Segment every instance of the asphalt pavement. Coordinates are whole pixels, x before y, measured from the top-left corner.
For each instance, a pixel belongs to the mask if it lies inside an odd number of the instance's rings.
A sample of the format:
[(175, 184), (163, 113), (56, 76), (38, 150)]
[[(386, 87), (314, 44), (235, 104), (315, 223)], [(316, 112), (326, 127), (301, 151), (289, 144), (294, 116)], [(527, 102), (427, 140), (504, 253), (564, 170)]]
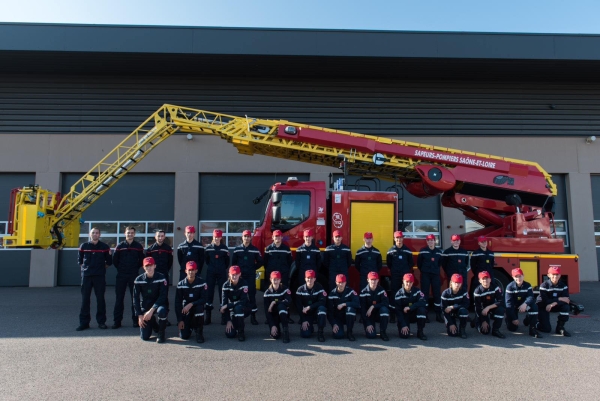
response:
[[(219, 317), (214, 314), (215, 323), (205, 328), (206, 343), (178, 340), (176, 326), (167, 327), (167, 343), (144, 342), (139, 337), (139, 330), (131, 327), (129, 318), (124, 320), (125, 326), (117, 330), (99, 330), (94, 320), (91, 329), (76, 333), (81, 295), (78, 287), (38, 288), (0, 288), (0, 400), (47, 399), (99, 400), (108, 399), (152, 400), (199, 399), (224, 400), (246, 399), (283, 400), (325, 399), (427, 400), (498, 400), (503, 399), (600, 400), (598, 380), (600, 376), (600, 282), (582, 282), (582, 293), (571, 297), (586, 307), (584, 314), (571, 318), (566, 327), (574, 336), (567, 338), (552, 334), (540, 339), (530, 338), (523, 327), (515, 334), (503, 329), (506, 339), (484, 336), (467, 327), (468, 339), (448, 338), (443, 325), (432, 320), (424, 329), (430, 340), (424, 342), (414, 338), (403, 340), (398, 338), (395, 325), (389, 325), (390, 342), (365, 339), (362, 323), (355, 326), (356, 342), (332, 339), (330, 325), (326, 329), (326, 342), (299, 338), (299, 324), (291, 325), (291, 342), (287, 344), (270, 339), (262, 310), (262, 293), (258, 293), (260, 325), (252, 326), (246, 318), (246, 342), (225, 338)], [(112, 323), (112, 309), (114, 305), (114, 287), (107, 287), (108, 326)], [(174, 300), (174, 291), (170, 290), (170, 300)], [(171, 310), (170, 321), (176, 322)], [(92, 317), (96, 313), (93, 300)]]

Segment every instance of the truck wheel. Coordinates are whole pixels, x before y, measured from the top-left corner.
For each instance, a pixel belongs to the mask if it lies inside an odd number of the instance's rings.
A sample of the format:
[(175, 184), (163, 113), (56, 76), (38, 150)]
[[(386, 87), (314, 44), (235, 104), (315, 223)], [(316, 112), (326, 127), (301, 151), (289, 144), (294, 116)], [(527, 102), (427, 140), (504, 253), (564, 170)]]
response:
[(494, 271), (494, 280), (496, 284), (496, 285), (500, 286), (501, 290), (504, 295), (506, 288), (511, 281), (513, 281), (502, 271), (497, 269), (495, 270)]

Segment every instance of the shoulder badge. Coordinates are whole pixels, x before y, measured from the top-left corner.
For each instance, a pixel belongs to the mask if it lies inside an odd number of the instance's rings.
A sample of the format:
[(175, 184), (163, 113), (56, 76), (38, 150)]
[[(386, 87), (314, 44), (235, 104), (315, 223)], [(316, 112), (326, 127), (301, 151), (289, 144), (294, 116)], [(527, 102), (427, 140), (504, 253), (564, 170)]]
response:
[(246, 293), (248, 293), (248, 289), (246, 286), (244, 289), (245, 294)]
[(325, 291), (324, 292), (323, 290), (323, 294), (326, 298), (327, 294)]
[(291, 293), (290, 289), (286, 289), (288, 290), (286, 291), (289, 296)]

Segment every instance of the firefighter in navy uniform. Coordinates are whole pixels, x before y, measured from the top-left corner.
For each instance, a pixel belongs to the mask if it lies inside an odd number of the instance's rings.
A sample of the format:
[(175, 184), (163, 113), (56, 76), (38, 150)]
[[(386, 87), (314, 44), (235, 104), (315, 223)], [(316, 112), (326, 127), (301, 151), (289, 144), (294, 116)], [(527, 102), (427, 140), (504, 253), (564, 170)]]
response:
[(258, 322), (256, 318), (256, 313), (258, 310), (256, 302), (256, 270), (263, 266), (264, 262), (259, 250), (255, 246), (251, 244), (252, 234), (251, 230), (244, 230), (242, 238), (243, 244), (234, 248), (232, 260), (232, 265), (240, 266), (242, 278), (247, 283), (248, 291), (249, 306), (251, 309), (251, 325), (258, 325)]
[[(486, 270), (477, 274), (480, 284), (473, 292), (475, 306), (476, 318), (474, 323), (480, 333), (488, 335), (491, 332), (493, 336), (503, 339), (505, 336), (500, 331), (503, 322), (505, 310), (504, 305), (504, 299), (502, 295), (502, 289), (498, 286), (492, 286), (492, 281), (491, 276)], [(490, 331), (490, 322), (493, 318), (493, 324)]]
[(494, 276), (493, 272), (495, 263), (495, 257), (493, 252), (488, 249), (488, 239), (484, 236), (479, 236), (477, 239), (479, 247), (480, 248), (472, 252), (470, 259), (470, 265), (474, 276), (477, 276), (480, 272), (485, 271), (489, 272), (493, 283)]
[(81, 331), (89, 328), (89, 324), (91, 319), (90, 308), (90, 299), (92, 290), (94, 290), (97, 303), (97, 307), (96, 320), (100, 329), (106, 329), (106, 305), (105, 301), (106, 275), (106, 270), (112, 263), (112, 257), (110, 247), (105, 243), (99, 240), (101, 234), (99, 228), (93, 227), (89, 232), (90, 242), (81, 243), (78, 254), (78, 264), (81, 269), (81, 285), (82, 303), (79, 318), (80, 323), (75, 331)]
[[(113, 322), (112, 329), (117, 329), (121, 327), (124, 311), (124, 300), (127, 287), (129, 287), (131, 297), (133, 297), (134, 283), (139, 273), (144, 257), (144, 248), (140, 243), (134, 240), (136, 231), (134, 227), (130, 226), (125, 228), (125, 234), (126, 240), (116, 246), (113, 256), (113, 263), (117, 270), (115, 286), (116, 299), (113, 314)], [(135, 312), (133, 303), (131, 309), (133, 327), (138, 327), (139, 320)]]
[(360, 295), (361, 313), (366, 336), (371, 339), (378, 337), (375, 325), (376, 321), (380, 323), (380, 336), (383, 341), (390, 341), (386, 333), (389, 317), (389, 300), (386, 291), (379, 284), (379, 276), (377, 272), (369, 272), (367, 276), (368, 284), (361, 291)]
[(309, 338), (314, 331), (313, 324), (314, 320), (317, 320), (318, 332), (318, 342), (324, 342), (325, 339), (323, 331), (326, 323), (326, 317), (327, 313), (326, 306), (326, 298), (327, 294), (320, 283), (316, 282), (316, 272), (313, 270), (307, 270), (305, 273), (305, 284), (298, 288), (296, 294), (296, 306), (300, 316), (301, 332), (301, 337), (305, 338)]
[(569, 338), (571, 334), (565, 330), (564, 326), (569, 319), (570, 303), (568, 288), (566, 284), (560, 280), (561, 274), (560, 267), (551, 265), (548, 270), (548, 275), (549, 279), (543, 282), (539, 288), (540, 291), (537, 300), (539, 319), (537, 326), (537, 330), (547, 333), (551, 333), (550, 312), (558, 312), (558, 318), (555, 333)]
[[(444, 312), (444, 316), (448, 335), (452, 337), (460, 336), (462, 338), (467, 339), (466, 328), (468, 316), (469, 298), (468, 294), (463, 285), (463, 277), (459, 274), (454, 274), (451, 278), (450, 287), (443, 292), (441, 296), (441, 306)], [(458, 317), (460, 324), (459, 328), (457, 328), (456, 321)]]
[(241, 276), (241, 270), (239, 266), (234, 265), (229, 268), (229, 276), (222, 288), (221, 305), (220, 312), (225, 315), (226, 321), (226, 326), (225, 333), (228, 338), (233, 338), (237, 337), (239, 341), (245, 341), (245, 325), (244, 318), (250, 315), (251, 311), (248, 295), (249, 290), (247, 282)]
[(447, 277), (450, 277), (454, 274), (462, 274), (464, 285), (468, 291), (468, 283), (467, 279), (469, 268), (468, 264), (469, 252), (460, 246), (461, 242), (461, 237), (457, 234), (453, 234), (451, 237), (451, 246), (443, 251), (441, 259), (441, 265)]
[(290, 343), (288, 324), (289, 320), (289, 308), (292, 302), (291, 296), (291, 292), (286, 286), (282, 284), (282, 275), (279, 271), (274, 271), (269, 274), (271, 284), (264, 294), (264, 307), (265, 313), (270, 330), (270, 336), (274, 339), (278, 339), (283, 336), (283, 343)]
[(529, 326), (529, 335), (535, 338), (543, 338), (536, 328), (538, 319), (538, 308), (531, 284), (525, 281), (522, 269), (516, 267), (512, 272), (513, 281), (506, 287), (505, 294), (506, 316), (506, 323), (508, 331), (515, 332), (518, 328), (519, 321), (517, 313), (528, 313), (523, 322), (525, 326)]
[(188, 261), (194, 261), (198, 267), (198, 275), (201, 274), (204, 262), (204, 248), (202, 244), (194, 238), (196, 231), (194, 226), (186, 226), (185, 233), (186, 240), (177, 246), (177, 257), (180, 268), (179, 281), (183, 280), (186, 276), (185, 269)]
[(177, 318), (180, 338), (186, 340), (190, 338), (193, 328), (196, 332), (196, 340), (199, 344), (204, 342), (203, 329), (204, 318), (205, 292), (207, 289), (207, 284), (197, 274), (198, 270), (196, 262), (191, 261), (186, 263), (186, 278), (182, 280), (178, 283), (175, 299), (175, 310)]
[(305, 241), (301, 246), (297, 248), (296, 253), (295, 260), (298, 277), (298, 282), (304, 281), (306, 271), (311, 270), (318, 272), (321, 266), (321, 256), (320, 249), (313, 243), (314, 236), (314, 232), (311, 228), (303, 231), (304, 241)]
[[(395, 245), (390, 248), (387, 253), (386, 263), (391, 273), (391, 294), (396, 294), (403, 285), (403, 278), (405, 274), (412, 273), (414, 265), (412, 251), (407, 246), (403, 244), (403, 235), (402, 231), (396, 231), (394, 234), (394, 239)], [(396, 314), (395, 307), (395, 302), (391, 302), (390, 305), (391, 310), (390, 323), (395, 323)]]
[[(156, 271), (164, 275), (170, 287), (171, 284), (170, 272), (173, 264), (173, 251), (170, 245), (165, 242), (166, 235), (164, 230), (157, 230), (155, 233), (155, 243), (150, 246), (145, 252), (145, 257), (153, 257), (156, 263)], [(168, 296), (167, 298), (166, 306), (167, 308), (167, 316), (170, 310)], [(167, 326), (171, 325), (167, 318)]]
[(332, 235), (334, 243), (326, 247), (323, 257), (323, 264), (328, 271), (329, 282), (328, 283), (331, 288), (336, 282), (336, 277), (341, 274), (347, 277), (349, 272), (349, 269), (352, 264), (352, 253), (350, 248), (346, 245), (342, 243), (343, 238), (340, 230), (335, 230)]
[[(360, 301), (356, 292), (347, 285), (347, 277), (343, 274), (338, 274), (335, 279), (336, 287), (332, 289), (327, 298), (327, 313), (328, 319), (332, 327), (333, 335), (334, 339), (341, 339), (346, 336), (350, 341), (356, 341), (353, 332), (353, 328), (357, 311), (360, 307)], [(344, 325), (346, 325), (346, 332), (344, 332)]]
[(428, 300), (430, 291), (433, 293), (433, 299), (437, 322), (444, 323), (441, 313), (442, 311), (440, 297), (441, 286), (440, 267), (442, 251), (434, 245), (436, 241), (434, 234), (430, 234), (426, 236), (427, 246), (420, 250), (417, 260), (417, 266), (421, 274), (421, 279), (422, 291)]
[(367, 285), (367, 277), (370, 272), (375, 272), (379, 273), (382, 267), (382, 257), (380, 252), (377, 248), (373, 247), (373, 234), (370, 232), (365, 232), (363, 237), (364, 241), (364, 245), (357, 250), (355, 258), (355, 267), (358, 271), (360, 275), (360, 284), (361, 292)]
[(396, 292), (395, 297), (397, 320), (397, 325), (400, 337), (407, 340), (410, 336), (410, 323), (416, 321), (417, 323), (417, 337), (425, 342), (428, 338), (424, 333), (424, 329), (426, 322), (427, 304), (424, 293), (413, 285), (415, 280), (413, 273), (408, 273), (403, 276), (402, 287)]
[[(206, 304), (204, 319), (204, 324), (207, 325), (211, 324), (211, 313), (214, 308), (213, 303), (215, 288), (217, 289), (220, 303), (221, 291), (222, 287), (227, 279), (229, 264), (230, 260), (229, 255), (229, 248), (222, 241), (222, 230), (216, 229), (213, 232), (213, 238), (212, 243), (205, 247), (205, 261), (207, 268), (206, 281), (207, 281)], [(226, 324), (225, 316), (222, 314), (221, 325)]]
[(272, 235), (273, 243), (267, 246), (265, 250), (264, 257), (265, 275), (270, 277), (270, 274), (275, 271), (281, 272), (281, 282), (287, 287), (289, 284), (291, 268), (293, 261), (292, 253), (289, 246), (282, 242), (282, 230), (275, 230)]
[[(152, 332), (158, 325), (158, 332), (157, 343), (165, 343), (166, 317), (167, 319), (166, 299), (168, 295), (168, 283), (166, 277), (162, 274), (155, 271), (156, 266), (153, 258), (148, 257), (143, 260), (144, 274), (138, 276), (135, 280), (133, 301), (135, 312), (138, 317), (138, 322), (140, 329), (140, 337), (145, 341), (149, 340)], [(158, 322), (154, 318), (158, 317)]]

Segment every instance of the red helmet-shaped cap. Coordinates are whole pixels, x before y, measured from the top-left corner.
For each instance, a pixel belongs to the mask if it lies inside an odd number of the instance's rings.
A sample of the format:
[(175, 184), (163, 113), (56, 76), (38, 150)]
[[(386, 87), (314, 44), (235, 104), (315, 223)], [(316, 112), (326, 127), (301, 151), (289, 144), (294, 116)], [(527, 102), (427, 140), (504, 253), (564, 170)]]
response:
[(154, 258), (150, 257), (145, 257), (143, 261), (143, 267), (153, 265), (155, 264), (155, 262)]
[(520, 268), (516, 268), (514, 269), (513, 269), (511, 273), (513, 277), (517, 276), (518, 275), (524, 275), (523, 270)]
[(477, 239), (478, 242), (486, 242), (488, 241), (487, 237), (483, 236), (479, 236)]
[(401, 231), (395, 231), (394, 234), (394, 238), (403, 238), (403, 232)]
[(218, 229), (214, 229), (216, 230), (213, 230), (213, 237), (216, 238), (222, 238), (223, 234), (222, 230)]
[(338, 274), (336, 277), (336, 283), (340, 283), (348, 281), (347, 280), (346, 276), (343, 274)]
[(197, 265), (195, 261), (188, 261), (186, 264), (186, 270), (198, 270), (198, 269)]
[(451, 282), (460, 283), (462, 284), (463, 283), (463, 279), (462, 275), (458, 274), (453, 274), (451, 278)]
[(370, 272), (367, 277), (368, 279), (375, 280), (379, 279), (379, 274), (376, 272)]
[(244, 230), (242, 235), (245, 236), (252, 236), (252, 231), (250, 230)]
[(314, 231), (311, 229), (305, 229), (303, 233), (304, 237), (313, 237), (314, 235)]
[(281, 230), (275, 230), (272, 235), (275, 236), (282, 236), (283, 234)]
[(185, 228), (185, 232), (188, 233), (194, 233), (196, 232), (195, 227), (190, 225), (191, 226), (186, 226)]
[(479, 279), (487, 278), (491, 278), (491, 277), (490, 273), (486, 271), (483, 271), (479, 273), (478, 276)]
[(460, 240), (460, 236), (457, 234), (453, 234), (451, 237), (451, 241), (455, 241)]
[(240, 274), (241, 274), (241, 270), (239, 266), (235, 265), (229, 268), (229, 274), (233, 275)]
[(316, 272), (313, 270), (307, 270), (305, 273), (305, 278), (316, 278)]
[(550, 265), (548, 270), (548, 274), (556, 274), (560, 275), (561, 273), (560, 266), (558, 265)]
[(436, 239), (434, 235), (433, 234), (429, 234), (426, 236), (426, 240), (434, 240)]
[(414, 283), (415, 279), (413, 274), (409, 273), (408, 273), (403, 276), (403, 281), (409, 281)]
[(342, 237), (342, 234), (340, 230), (335, 230), (334, 232), (333, 230), (333, 235), (331, 236), (336, 237)]
[(373, 233), (371, 232), (366, 232), (365, 231), (363, 239), (364, 238), (365, 239), (373, 239)]
[(273, 279), (281, 279), (282, 277), (281, 273), (278, 271), (273, 271), (272, 273), (271, 271), (270, 278)]

